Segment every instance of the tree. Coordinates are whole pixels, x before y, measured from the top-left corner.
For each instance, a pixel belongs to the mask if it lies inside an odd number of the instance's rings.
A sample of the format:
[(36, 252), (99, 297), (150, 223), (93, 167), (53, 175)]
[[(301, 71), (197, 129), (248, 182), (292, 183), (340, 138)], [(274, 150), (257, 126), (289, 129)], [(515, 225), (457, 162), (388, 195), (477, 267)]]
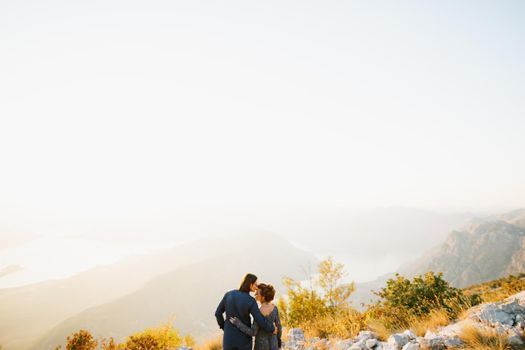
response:
[(66, 350), (93, 350), (97, 347), (98, 343), (93, 337), (89, 331), (81, 329), (76, 334), (75, 332), (72, 336), (68, 336), (67, 339)]
[(340, 263), (335, 263), (331, 257), (319, 263), (319, 273), (318, 282), (319, 286), (323, 292), (324, 298), (329, 308), (336, 309), (342, 305), (346, 305), (351, 294), (355, 289), (354, 283), (346, 284), (341, 283), (342, 279), (347, 276), (344, 269), (344, 265)]
[(331, 257), (318, 264), (318, 273), (315, 277), (311, 277), (309, 286), (289, 278), (284, 278), (284, 283), (287, 289), (287, 297), (279, 300), (277, 305), (284, 325), (288, 327), (300, 327), (312, 335), (324, 337), (331, 335), (345, 337), (359, 331), (361, 324), (361, 315), (350, 306), (349, 297), (355, 288), (353, 283), (344, 283), (343, 280), (346, 275), (344, 265), (334, 262)]

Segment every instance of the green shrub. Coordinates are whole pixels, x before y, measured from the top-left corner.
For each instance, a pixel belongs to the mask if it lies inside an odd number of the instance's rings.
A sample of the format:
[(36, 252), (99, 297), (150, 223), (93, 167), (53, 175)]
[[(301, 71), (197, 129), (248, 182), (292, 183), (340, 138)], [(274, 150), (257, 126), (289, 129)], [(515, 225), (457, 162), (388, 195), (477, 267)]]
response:
[(456, 318), (460, 312), (481, 302), (477, 294), (466, 296), (462, 290), (450, 286), (448, 282), (444, 280), (441, 273), (428, 272), (423, 275), (417, 276), (410, 280), (398, 274), (393, 278), (388, 280), (385, 287), (375, 294), (381, 298), (376, 304), (370, 306), (366, 312), (365, 319), (370, 323), (379, 323), (385, 328), (391, 330), (398, 330), (404, 328), (408, 328), (416, 323), (436, 323), (430, 315), (439, 315), (440, 323), (442, 323), (444, 314), (450, 320)]

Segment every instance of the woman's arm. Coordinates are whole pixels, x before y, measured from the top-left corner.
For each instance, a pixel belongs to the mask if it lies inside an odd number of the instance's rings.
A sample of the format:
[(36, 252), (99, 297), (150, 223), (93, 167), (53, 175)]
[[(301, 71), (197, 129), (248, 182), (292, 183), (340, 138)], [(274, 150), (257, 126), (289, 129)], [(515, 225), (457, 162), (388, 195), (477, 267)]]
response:
[(254, 336), (257, 334), (258, 330), (258, 326), (256, 322), (252, 324), (251, 328), (247, 326), (241, 321), (237, 318), (236, 317), (232, 317), (228, 320), (233, 324), (240, 330), (244, 333), (250, 336)]
[(281, 339), (282, 333), (282, 325), (280, 320), (279, 313), (277, 306), (275, 306), (276, 310), (276, 318), (275, 322), (277, 330), (278, 347), (281, 348), (282, 343)]

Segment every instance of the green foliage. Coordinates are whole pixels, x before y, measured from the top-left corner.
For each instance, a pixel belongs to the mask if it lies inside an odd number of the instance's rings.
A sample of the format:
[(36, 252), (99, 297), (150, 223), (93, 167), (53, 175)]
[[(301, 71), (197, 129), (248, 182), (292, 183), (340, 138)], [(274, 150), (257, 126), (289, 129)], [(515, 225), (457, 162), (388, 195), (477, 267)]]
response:
[(463, 310), (480, 303), (480, 299), (478, 295), (474, 295), (466, 296), (461, 289), (453, 288), (443, 278), (441, 273), (436, 274), (432, 272), (428, 272), (424, 275), (417, 276), (410, 280), (398, 274), (393, 278), (388, 280), (385, 287), (376, 293), (381, 299), (375, 305), (371, 305), (366, 312), (366, 319), (369, 320), (379, 321), (385, 328), (393, 330), (402, 327), (406, 327), (418, 320), (424, 319), (437, 312), (444, 312), (450, 320), (456, 318), (459, 313)]
[(97, 347), (98, 343), (93, 337), (90, 332), (82, 329), (75, 333), (71, 336), (68, 336), (67, 339), (66, 350), (93, 350)]
[(345, 276), (344, 266), (339, 263), (335, 263), (331, 257), (319, 263), (317, 276), (311, 279), (310, 286), (306, 287), (302, 283), (289, 278), (284, 279), (284, 283), (287, 288), (287, 299), (281, 298), (278, 303), (282, 323), (288, 327), (299, 327), (315, 336), (322, 336), (337, 335), (345, 337), (353, 333), (355, 329), (360, 327), (355, 325), (361, 323), (360, 313), (350, 308), (349, 297), (355, 288), (353, 283), (346, 284), (341, 281)]
[(450, 286), (442, 277), (442, 273), (435, 274), (432, 272), (428, 272), (422, 276), (417, 276), (411, 281), (396, 273), (396, 278), (387, 280), (387, 286), (376, 294), (383, 299), (384, 304), (407, 311), (415, 316), (419, 316), (429, 314), (431, 310), (445, 309), (449, 315), (454, 315), (459, 311), (458, 307), (468, 305), (469, 299), (463, 295), (461, 290)]

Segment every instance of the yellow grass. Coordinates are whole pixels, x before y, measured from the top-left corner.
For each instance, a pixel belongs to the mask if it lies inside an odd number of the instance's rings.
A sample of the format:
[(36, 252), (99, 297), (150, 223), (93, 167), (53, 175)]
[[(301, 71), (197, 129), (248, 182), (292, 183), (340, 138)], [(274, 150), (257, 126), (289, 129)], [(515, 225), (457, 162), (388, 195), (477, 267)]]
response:
[(448, 325), (451, 322), (447, 314), (444, 310), (436, 310), (432, 311), (428, 317), (423, 317), (412, 321), (408, 328), (412, 330), (417, 336), (424, 336), (427, 330), (433, 331), (437, 331), (441, 327)]
[(201, 344), (196, 347), (196, 350), (222, 350), (222, 334), (217, 336), (209, 339), (205, 341)]
[(507, 337), (504, 335), (500, 335), (494, 330), (488, 330), (490, 329), (483, 330), (472, 326), (470, 327), (465, 327), (460, 335), (460, 339), (465, 343), (465, 349), (480, 350), (504, 350), (509, 348)]
[(385, 326), (384, 323), (379, 320), (375, 319), (373, 319), (368, 321), (368, 328), (376, 334), (380, 340), (385, 341), (389, 338), (388, 337), (392, 334), (392, 331)]

